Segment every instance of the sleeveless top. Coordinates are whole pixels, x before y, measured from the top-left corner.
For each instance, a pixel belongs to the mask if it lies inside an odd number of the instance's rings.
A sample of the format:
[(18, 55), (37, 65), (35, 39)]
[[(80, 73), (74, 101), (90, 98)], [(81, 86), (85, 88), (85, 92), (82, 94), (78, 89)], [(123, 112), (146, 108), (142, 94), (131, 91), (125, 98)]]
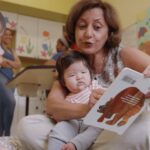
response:
[[(11, 68), (7, 68), (1, 67), (0, 69), (0, 73), (1, 73), (10, 80), (13, 76), (13, 70)], [(13, 53), (7, 52), (9, 51), (4, 51), (3, 57), (10, 60), (14, 60), (14, 58), (12, 54)]]
[(122, 61), (120, 56), (120, 52), (122, 48), (122, 46), (117, 47), (119, 48), (115, 48), (110, 52), (109, 53), (107, 57), (107, 62), (106, 60), (105, 65), (102, 72), (99, 74), (95, 74), (93, 77), (97, 79), (100, 85), (105, 88), (108, 88), (110, 84), (114, 81), (119, 72), (124, 68), (124, 65)]

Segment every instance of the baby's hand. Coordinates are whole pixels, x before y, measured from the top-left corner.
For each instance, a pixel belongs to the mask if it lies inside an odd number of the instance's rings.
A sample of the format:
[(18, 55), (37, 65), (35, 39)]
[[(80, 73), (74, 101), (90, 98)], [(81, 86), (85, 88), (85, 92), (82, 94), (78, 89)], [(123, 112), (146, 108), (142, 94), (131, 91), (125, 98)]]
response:
[(92, 92), (89, 99), (89, 103), (87, 103), (91, 106), (89, 107), (93, 107), (100, 98), (104, 93), (106, 90), (107, 89), (100, 88), (98, 89), (96, 89), (92, 90)]
[(76, 150), (75, 145), (72, 143), (67, 143), (66, 145), (65, 143), (61, 149), (62, 150)]

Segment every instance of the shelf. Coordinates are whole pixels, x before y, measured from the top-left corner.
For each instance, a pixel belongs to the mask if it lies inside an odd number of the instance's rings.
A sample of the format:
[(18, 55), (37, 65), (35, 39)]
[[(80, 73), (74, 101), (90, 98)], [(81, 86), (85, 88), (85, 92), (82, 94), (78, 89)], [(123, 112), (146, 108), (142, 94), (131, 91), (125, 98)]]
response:
[(27, 57), (19, 56), (20, 59), (22, 63), (23, 67), (33, 65), (43, 65), (49, 60), (43, 59), (42, 59)]

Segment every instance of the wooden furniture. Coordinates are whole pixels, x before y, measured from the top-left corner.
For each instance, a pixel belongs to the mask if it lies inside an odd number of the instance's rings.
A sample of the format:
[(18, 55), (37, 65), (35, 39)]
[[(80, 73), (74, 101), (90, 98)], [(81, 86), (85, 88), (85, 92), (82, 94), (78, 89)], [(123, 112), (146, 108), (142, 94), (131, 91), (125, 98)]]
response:
[(10, 87), (17, 88), (18, 94), (21, 96), (26, 96), (26, 109), (25, 114), (28, 115), (29, 107), (29, 101), (30, 97), (38, 96), (37, 95), (38, 90), (49, 90), (51, 87), (53, 82), (56, 75), (56, 73), (55, 66), (47, 66), (43, 65), (45, 66), (29, 66), (24, 69), (17, 74), (14, 78), (7, 83), (7, 86)]

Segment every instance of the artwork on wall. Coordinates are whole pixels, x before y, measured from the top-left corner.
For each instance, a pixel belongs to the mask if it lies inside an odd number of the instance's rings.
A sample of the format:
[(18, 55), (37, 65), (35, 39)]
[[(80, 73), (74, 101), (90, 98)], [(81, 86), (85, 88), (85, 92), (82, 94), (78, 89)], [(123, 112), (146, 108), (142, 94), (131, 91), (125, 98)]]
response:
[(2, 13), (5, 19), (6, 23), (6, 27), (11, 29), (12, 30), (16, 30), (17, 28), (17, 14), (15, 13), (13, 13), (2, 11)]
[(37, 47), (38, 51), (38, 54), (39, 58), (44, 59), (42, 58), (46, 59), (50, 59), (51, 54), (55, 51), (56, 43), (57, 38), (62, 36), (62, 24), (60, 23), (56, 23), (55, 25), (55, 22), (51, 21), (44, 20), (42, 19), (38, 19), (38, 46), (37, 44), (38, 48)]
[(20, 15), (18, 15), (18, 26), (17, 31), (16, 46), (16, 50), (18, 55), (21, 56), (31, 57), (35, 58), (39, 57), (37, 55), (37, 39), (36, 41), (37, 33), (37, 20), (36, 18)]
[(149, 9), (145, 12), (145, 16), (143, 15), (142, 14), (143, 18), (138, 21), (138, 26), (137, 24), (138, 28), (137, 34), (138, 36), (137, 35), (138, 41), (138, 45), (139, 49), (140, 49), (150, 55), (150, 9)]
[(132, 25), (131, 25), (123, 31), (122, 37), (122, 41), (123, 45), (127, 46), (131, 46), (136, 47), (148, 54), (150, 55), (150, 9), (147, 10), (137, 15), (137, 21)]
[(51, 55), (56, 52), (56, 40), (62, 36), (62, 28), (64, 24), (64, 23), (57, 22), (41, 19), (33, 17), (25, 16), (14, 13), (13, 13), (2, 11), (3, 14), (5, 18), (7, 28), (9, 28), (16, 31), (15, 47), (16, 51), (19, 56), (34, 58), (41, 59), (50, 59)]

